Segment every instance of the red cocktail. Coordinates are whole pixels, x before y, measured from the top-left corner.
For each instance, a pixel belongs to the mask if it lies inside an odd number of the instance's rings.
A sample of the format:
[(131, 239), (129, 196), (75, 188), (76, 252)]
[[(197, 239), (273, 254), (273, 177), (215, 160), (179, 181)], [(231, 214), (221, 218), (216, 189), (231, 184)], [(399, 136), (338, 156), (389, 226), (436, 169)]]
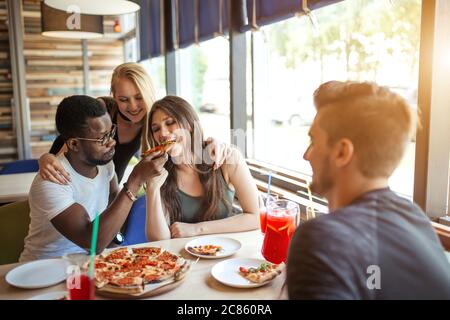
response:
[(87, 253), (73, 253), (71, 254), (65, 254), (63, 258), (68, 262), (68, 266), (66, 271), (68, 275), (67, 277), (66, 284), (68, 292), (68, 300), (95, 300), (95, 279), (89, 277), (88, 273), (88, 269), (90, 257)]
[(299, 214), (299, 206), (294, 202), (287, 200), (278, 200), (269, 205), (269, 209), (267, 213), (265, 236), (262, 248), (262, 254), (266, 260), (275, 264), (286, 262), (290, 239), (296, 228)]
[(261, 211), (260, 212), (260, 220), (261, 232), (264, 234), (266, 231), (266, 216), (267, 212), (266, 209), (264, 208), (266, 210)]
[(95, 300), (95, 283), (94, 279), (92, 279), (86, 274), (75, 274), (67, 277), (67, 285), (69, 296), (69, 300)]
[(260, 220), (261, 232), (264, 234), (266, 231), (266, 226), (267, 206), (272, 202), (278, 200), (278, 196), (273, 194), (269, 195), (268, 195), (264, 193), (259, 195), (259, 200)]

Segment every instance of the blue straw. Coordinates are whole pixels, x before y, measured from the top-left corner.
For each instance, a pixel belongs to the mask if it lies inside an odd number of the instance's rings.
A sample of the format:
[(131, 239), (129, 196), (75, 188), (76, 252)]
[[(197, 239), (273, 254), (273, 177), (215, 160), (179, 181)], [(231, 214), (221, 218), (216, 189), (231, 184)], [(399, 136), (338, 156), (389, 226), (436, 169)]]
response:
[(94, 261), (96, 250), (97, 241), (98, 229), (99, 219), (99, 215), (97, 212), (94, 221), (93, 230), (92, 234), (91, 243), (90, 260), (89, 267), (89, 276), (91, 279), (94, 278)]

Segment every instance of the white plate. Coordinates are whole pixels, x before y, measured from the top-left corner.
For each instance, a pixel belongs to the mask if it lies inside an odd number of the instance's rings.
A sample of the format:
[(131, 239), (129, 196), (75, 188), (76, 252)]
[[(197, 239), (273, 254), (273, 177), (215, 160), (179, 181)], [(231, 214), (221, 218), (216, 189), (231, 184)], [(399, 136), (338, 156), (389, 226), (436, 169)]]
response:
[[(232, 255), (238, 251), (241, 247), (241, 243), (237, 240), (231, 238), (225, 237), (214, 237), (209, 236), (197, 238), (189, 242), (185, 246), (185, 250), (189, 253), (193, 255), (201, 258), (210, 259), (215, 259), (227, 257)], [(188, 247), (200, 246), (198, 245), (217, 245), (222, 247), (222, 251), (219, 252), (215, 255), (202, 255), (197, 253), (191, 252)]]
[(66, 291), (59, 291), (55, 292), (51, 292), (43, 294), (42, 294), (32, 297), (29, 299), (27, 300), (60, 300), (64, 298), (67, 300), (68, 294)]
[(211, 272), (212, 275), (215, 279), (223, 284), (233, 287), (240, 288), (253, 288), (262, 286), (269, 283), (274, 279), (261, 283), (255, 283), (248, 280), (239, 274), (239, 267), (244, 267), (248, 268), (252, 267), (255, 268), (259, 267), (263, 263), (267, 263), (267, 261), (261, 259), (243, 258), (236, 258), (234, 259), (229, 259), (216, 264), (212, 269)]
[(38, 260), (21, 265), (8, 272), (6, 279), (7, 283), (16, 287), (30, 289), (47, 287), (61, 282), (66, 279), (66, 272), (67, 262), (62, 259), (48, 259), (44, 260)]

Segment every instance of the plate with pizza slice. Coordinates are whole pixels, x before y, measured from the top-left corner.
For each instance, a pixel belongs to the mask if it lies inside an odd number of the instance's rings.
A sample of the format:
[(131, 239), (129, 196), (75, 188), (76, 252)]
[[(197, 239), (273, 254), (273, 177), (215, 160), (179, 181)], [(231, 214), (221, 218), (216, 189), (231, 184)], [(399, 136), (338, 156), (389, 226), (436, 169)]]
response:
[(241, 244), (238, 240), (231, 238), (225, 237), (221, 237), (207, 236), (203, 237), (197, 238), (189, 242), (185, 246), (185, 250), (189, 253), (197, 257), (208, 259), (216, 259), (228, 257), (234, 254), (241, 248)]
[(243, 258), (237, 258), (235, 259), (228, 259), (217, 264), (212, 268), (211, 273), (214, 278), (221, 283), (232, 287), (241, 288), (253, 288), (263, 286), (269, 283), (282, 273), (285, 264), (276, 265), (261, 259)]
[(138, 247), (134, 248), (126, 247), (122, 247), (102, 254), (95, 257), (95, 277), (96, 293), (107, 297), (125, 299), (135, 299), (153, 296), (171, 290), (181, 284), (182, 281), (190, 268), (190, 262), (180, 256), (158, 247)]

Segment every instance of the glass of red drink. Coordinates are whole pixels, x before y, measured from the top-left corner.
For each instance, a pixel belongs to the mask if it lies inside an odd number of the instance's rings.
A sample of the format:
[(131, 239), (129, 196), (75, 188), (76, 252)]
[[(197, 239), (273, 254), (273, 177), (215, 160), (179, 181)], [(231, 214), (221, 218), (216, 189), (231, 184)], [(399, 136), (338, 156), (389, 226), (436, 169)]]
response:
[(272, 202), (267, 206), (266, 225), (265, 235), (261, 252), (265, 259), (271, 263), (278, 264), (286, 261), (290, 240), (298, 224), (299, 218), (299, 205), (293, 201), (287, 200), (278, 200)]
[(267, 205), (268, 205), (272, 202), (278, 200), (278, 195), (272, 194), (268, 195), (267, 193), (260, 193), (259, 198), (259, 203), (260, 221), (261, 231), (263, 235), (266, 231), (266, 225), (267, 209)]
[(88, 254), (80, 253), (74, 254), (68, 254), (63, 257), (68, 261), (69, 265), (67, 269), (68, 276), (66, 282), (68, 293), (68, 300), (95, 300), (95, 279), (90, 277), (88, 273), (88, 269), (89, 261), (90, 256)]

